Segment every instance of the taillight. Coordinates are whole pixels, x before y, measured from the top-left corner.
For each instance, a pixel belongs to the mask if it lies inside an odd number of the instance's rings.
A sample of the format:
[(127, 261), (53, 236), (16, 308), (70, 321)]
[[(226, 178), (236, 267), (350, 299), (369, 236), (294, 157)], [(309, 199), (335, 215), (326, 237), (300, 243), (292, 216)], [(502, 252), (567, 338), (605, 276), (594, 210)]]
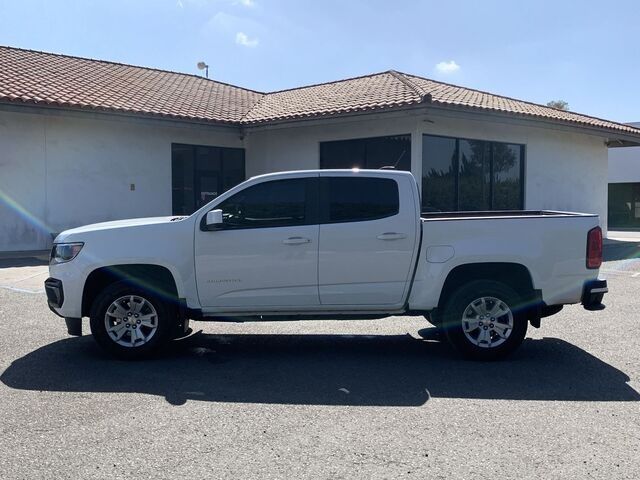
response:
[(602, 256), (603, 244), (602, 231), (600, 227), (596, 227), (588, 231), (587, 242), (586, 265), (588, 269), (598, 269), (602, 263)]

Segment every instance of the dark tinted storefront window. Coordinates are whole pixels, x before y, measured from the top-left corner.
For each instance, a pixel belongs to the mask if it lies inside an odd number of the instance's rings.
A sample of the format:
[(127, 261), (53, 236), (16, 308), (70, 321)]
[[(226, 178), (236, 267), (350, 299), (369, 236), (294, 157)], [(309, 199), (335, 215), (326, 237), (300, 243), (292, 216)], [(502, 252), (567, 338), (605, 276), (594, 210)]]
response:
[(608, 224), (609, 228), (628, 228), (635, 229), (640, 228), (640, 183), (614, 183), (608, 185)]
[(377, 169), (387, 166), (393, 166), (400, 170), (411, 171), (411, 144), (410, 135), (398, 135), (396, 136), (389, 136), (326, 142), (320, 143), (320, 164), (322, 169), (347, 169), (356, 168)]
[(422, 210), (426, 212), (441, 211), (512, 210), (523, 209), (523, 199), (524, 145), (423, 135), (423, 146)]
[(523, 180), (523, 163), (522, 159), (524, 146), (518, 145), (500, 143), (492, 143), (493, 172), (493, 203), (492, 208), (498, 210), (512, 210), (522, 208)]
[[(423, 167), (422, 190), (422, 211), (456, 211), (456, 187), (457, 177), (456, 173), (457, 161), (457, 141), (451, 138), (430, 136), (423, 136)], [(425, 152), (429, 152), (427, 158), (425, 162)]]
[(488, 142), (469, 140), (459, 140), (459, 147), (460, 151), (459, 160), (459, 187), (458, 210), (464, 211), (475, 210), (487, 210), (491, 209), (491, 174), (490, 167), (491, 161), (490, 150), (490, 146)]
[(173, 215), (188, 215), (245, 179), (245, 168), (244, 149), (201, 146), (178, 144), (172, 144), (172, 187)]

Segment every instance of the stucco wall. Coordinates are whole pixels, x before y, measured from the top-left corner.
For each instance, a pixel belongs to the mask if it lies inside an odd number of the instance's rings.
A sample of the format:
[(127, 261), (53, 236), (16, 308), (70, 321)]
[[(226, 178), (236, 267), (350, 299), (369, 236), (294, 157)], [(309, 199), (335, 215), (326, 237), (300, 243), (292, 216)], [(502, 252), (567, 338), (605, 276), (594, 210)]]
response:
[[(115, 117), (111, 120), (86, 116), (48, 115), (0, 111), (0, 215), (0, 251), (33, 250), (48, 248), (51, 242), (51, 233), (89, 223), (135, 217), (170, 215), (172, 210), (171, 179), (171, 142), (237, 147), (243, 145), (238, 133), (192, 125), (178, 126), (166, 126), (162, 123)], [(130, 184), (135, 184), (135, 191), (130, 189)]]
[[(609, 149), (608, 156), (608, 179), (609, 183), (633, 183), (640, 182), (640, 147), (615, 147)], [(630, 125), (640, 128), (640, 122), (631, 122)]]
[(609, 161), (608, 174), (608, 179), (609, 183), (617, 183), (640, 182), (640, 147), (625, 147), (623, 148), (613, 148), (609, 149), (608, 157)]

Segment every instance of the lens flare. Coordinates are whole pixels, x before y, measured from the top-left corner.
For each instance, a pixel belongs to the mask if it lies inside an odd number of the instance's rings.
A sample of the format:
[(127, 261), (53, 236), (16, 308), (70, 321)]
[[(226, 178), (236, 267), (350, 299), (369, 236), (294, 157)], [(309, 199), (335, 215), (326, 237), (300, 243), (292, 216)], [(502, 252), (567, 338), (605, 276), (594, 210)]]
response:
[(15, 212), (18, 216), (24, 220), (30, 225), (36, 228), (41, 233), (47, 236), (51, 234), (54, 230), (49, 227), (43, 220), (28, 210), (6, 193), (0, 189), (0, 207), (3, 207), (8, 210)]

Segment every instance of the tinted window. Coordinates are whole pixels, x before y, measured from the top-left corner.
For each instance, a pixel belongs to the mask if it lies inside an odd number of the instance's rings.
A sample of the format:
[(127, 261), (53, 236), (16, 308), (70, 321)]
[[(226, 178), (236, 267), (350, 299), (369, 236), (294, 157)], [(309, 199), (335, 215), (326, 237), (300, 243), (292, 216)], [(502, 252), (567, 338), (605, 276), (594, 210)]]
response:
[(492, 159), (493, 161), (493, 208), (499, 210), (512, 210), (521, 208), (521, 191), (522, 151), (523, 147), (518, 145), (494, 143)]
[(245, 166), (244, 149), (201, 146), (178, 144), (172, 144), (172, 177), (173, 215), (188, 215), (231, 188), (242, 182), (245, 177)]
[(388, 136), (325, 142), (320, 143), (320, 164), (322, 169), (345, 169), (358, 168), (377, 169), (387, 166), (393, 166), (400, 170), (410, 171), (411, 165), (411, 135), (398, 135), (396, 136)]
[(431, 136), (423, 136), (423, 164), (422, 187), (422, 210), (426, 212), (443, 211), (455, 211), (457, 206), (456, 189), (457, 139)]
[(321, 211), (324, 217), (323, 222), (330, 223), (360, 221), (371, 220), (391, 216), (399, 213), (399, 193), (397, 184), (393, 179), (377, 178), (330, 177), (321, 179), (321, 190), (322, 194)]
[(257, 228), (302, 225), (314, 223), (309, 216), (308, 201), (309, 195), (307, 186), (309, 182), (306, 178), (266, 182), (247, 188), (221, 203), (217, 208), (223, 210), (223, 217), (225, 228)]
[(460, 154), (459, 159), (459, 203), (458, 210), (464, 211), (485, 210), (491, 210), (491, 197), (490, 142), (474, 140), (460, 140), (459, 143)]
[(423, 135), (422, 212), (442, 211), (507, 210), (516, 210), (523, 207), (523, 169), (524, 145)]
[(621, 228), (636, 228), (640, 227), (640, 183), (610, 183), (608, 194), (608, 222), (610, 228), (620, 227)]

